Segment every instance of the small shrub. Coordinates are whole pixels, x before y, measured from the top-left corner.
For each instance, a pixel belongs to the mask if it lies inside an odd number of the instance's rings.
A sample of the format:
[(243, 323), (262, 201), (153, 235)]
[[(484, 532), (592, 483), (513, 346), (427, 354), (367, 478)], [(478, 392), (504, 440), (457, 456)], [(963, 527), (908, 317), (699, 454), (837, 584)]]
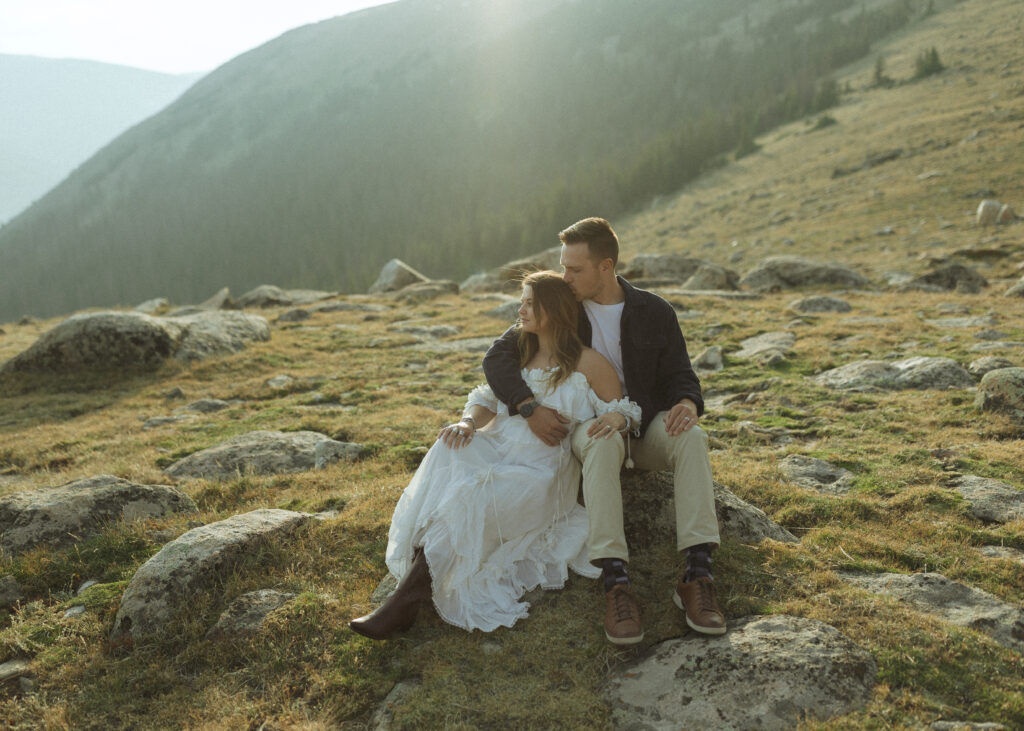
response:
[(915, 62), (915, 68), (914, 79), (919, 79), (939, 73), (945, 69), (940, 59), (936, 47), (931, 48), (919, 54)]

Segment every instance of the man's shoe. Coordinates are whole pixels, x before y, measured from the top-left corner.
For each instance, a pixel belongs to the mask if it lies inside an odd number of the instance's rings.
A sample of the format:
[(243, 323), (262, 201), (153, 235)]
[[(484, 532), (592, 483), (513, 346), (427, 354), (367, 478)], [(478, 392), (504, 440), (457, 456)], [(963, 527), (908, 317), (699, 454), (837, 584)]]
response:
[(639, 609), (635, 598), (631, 590), (628, 586), (620, 584), (615, 586), (605, 593), (607, 604), (606, 608), (605, 625), (606, 637), (612, 643), (618, 645), (632, 645), (641, 642), (644, 636)]
[(674, 597), (675, 604), (685, 612), (686, 622), (692, 629), (705, 634), (718, 635), (726, 633), (726, 624), (724, 616), (718, 606), (715, 593), (714, 582), (709, 577), (701, 577), (686, 583), (681, 576), (678, 581)]

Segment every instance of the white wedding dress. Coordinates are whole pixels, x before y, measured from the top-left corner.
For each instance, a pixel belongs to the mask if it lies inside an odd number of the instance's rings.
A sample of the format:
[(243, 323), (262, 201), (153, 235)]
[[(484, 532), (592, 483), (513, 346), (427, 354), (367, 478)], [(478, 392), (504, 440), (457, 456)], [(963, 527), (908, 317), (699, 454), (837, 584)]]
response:
[[(468, 630), (492, 631), (499, 626), (510, 626), (528, 614), (529, 604), (519, 600), (525, 592), (540, 586), (546, 589), (563, 588), (569, 568), (586, 577), (596, 578), (601, 572), (587, 561), (588, 518), (585, 508), (577, 503), (580, 468), (571, 451), (569, 437), (553, 448), (544, 444), (530, 430), (524, 418), (513, 416), (484, 384), (471, 391), (466, 405), (481, 404), (498, 415), (463, 448), (451, 449), (438, 439), (429, 451), (396, 506), (389, 533), (386, 561), (390, 573), (400, 580), (410, 569), (414, 550), (422, 545), (432, 578), (433, 601), (438, 613), (446, 622)], [(622, 413), (638, 425), (641, 408), (627, 399), (605, 403), (592, 391), (583, 373), (575, 372), (550, 392), (547, 379), (551, 370), (523, 369), (523, 376), (540, 403), (571, 419), (570, 430), (583, 421), (610, 411)]]

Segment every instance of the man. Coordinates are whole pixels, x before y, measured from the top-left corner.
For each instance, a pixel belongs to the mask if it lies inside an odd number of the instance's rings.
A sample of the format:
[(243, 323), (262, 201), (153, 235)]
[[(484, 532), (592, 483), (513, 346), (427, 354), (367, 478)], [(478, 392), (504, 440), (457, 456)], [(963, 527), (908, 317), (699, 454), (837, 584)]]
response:
[[(704, 407), (699, 380), (692, 368), (675, 312), (663, 298), (635, 287), (613, 273), (618, 259), (618, 239), (607, 220), (589, 217), (560, 232), (563, 277), (582, 304), (578, 326), (582, 341), (603, 354), (615, 367), (625, 394), (642, 407), (642, 424), (630, 435), (611, 439), (587, 437), (587, 425), (581, 425), (572, 434), (572, 450), (583, 464), (583, 491), (590, 522), (588, 543), (589, 561), (602, 568), (606, 602), (605, 625), (607, 639), (618, 645), (638, 644), (644, 636), (639, 609), (625, 569), (629, 558), (623, 527), (620, 468), (627, 451), (637, 467), (650, 470), (673, 469), (678, 551), (685, 551), (685, 568), (677, 582), (674, 601), (684, 611), (688, 626), (701, 633), (723, 634), (727, 626), (717, 603), (711, 568), (711, 551), (720, 543), (705, 432), (697, 426)], [(509, 329), (488, 351), (483, 361), (486, 377), (496, 395), (515, 413), (526, 419), (533, 433), (548, 445), (556, 445), (568, 432), (567, 420), (552, 409), (539, 405), (521, 377), (514, 327)]]

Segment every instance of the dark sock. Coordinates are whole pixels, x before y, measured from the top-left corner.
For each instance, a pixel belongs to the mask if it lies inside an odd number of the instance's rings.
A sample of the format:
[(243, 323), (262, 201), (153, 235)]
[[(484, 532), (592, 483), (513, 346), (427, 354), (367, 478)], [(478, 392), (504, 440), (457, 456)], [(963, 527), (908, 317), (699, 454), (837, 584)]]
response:
[(604, 590), (609, 591), (617, 585), (624, 585), (629, 586), (629, 579), (626, 573), (625, 563), (622, 559), (612, 558), (601, 559), (602, 563)]
[(687, 549), (685, 574), (684, 581), (689, 582), (702, 577), (712, 578), (711, 567), (712, 562), (711, 555), (712, 545), (707, 543), (692, 546)]

